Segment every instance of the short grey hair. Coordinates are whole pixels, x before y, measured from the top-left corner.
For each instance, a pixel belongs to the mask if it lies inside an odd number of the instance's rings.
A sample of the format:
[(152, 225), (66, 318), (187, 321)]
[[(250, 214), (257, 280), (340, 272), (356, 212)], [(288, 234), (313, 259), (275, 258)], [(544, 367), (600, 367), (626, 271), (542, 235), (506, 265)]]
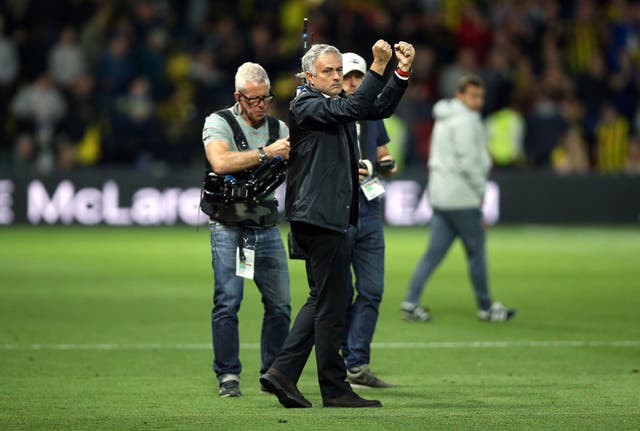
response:
[(333, 53), (333, 54), (337, 54), (342, 58), (341, 52), (335, 47), (331, 45), (325, 44), (314, 44), (304, 55), (301, 60), (302, 72), (309, 72), (313, 75), (316, 75), (317, 72), (316, 67), (316, 61), (321, 55)]
[(246, 86), (247, 82), (266, 83), (270, 89), (270, 80), (267, 73), (263, 67), (257, 63), (245, 62), (239, 67), (235, 76), (235, 91), (239, 91), (246, 90)]

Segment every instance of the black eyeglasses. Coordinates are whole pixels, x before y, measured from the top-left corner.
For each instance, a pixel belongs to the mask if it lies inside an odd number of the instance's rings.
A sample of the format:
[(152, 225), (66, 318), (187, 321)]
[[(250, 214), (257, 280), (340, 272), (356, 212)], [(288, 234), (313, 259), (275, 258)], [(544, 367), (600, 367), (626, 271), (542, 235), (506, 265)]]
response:
[(274, 97), (274, 95), (270, 94), (266, 96), (263, 96), (249, 97), (240, 91), (237, 91), (242, 95), (240, 96), (244, 97), (251, 107), (252, 106), (258, 106), (259, 102), (263, 102), (266, 104), (264, 105), (269, 104), (273, 101)]

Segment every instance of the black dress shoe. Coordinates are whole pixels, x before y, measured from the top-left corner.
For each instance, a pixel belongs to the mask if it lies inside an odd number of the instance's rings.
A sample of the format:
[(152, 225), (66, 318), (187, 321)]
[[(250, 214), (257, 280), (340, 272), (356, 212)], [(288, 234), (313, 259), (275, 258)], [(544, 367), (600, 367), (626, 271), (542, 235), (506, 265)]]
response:
[(377, 407), (382, 407), (382, 403), (378, 400), (368, 400), (363, 398), (352, 392), (348, 392), (338, 397), (324, 400), (323, 403), (324, 407), (331, 407), (354, 408)]
[(277, 369), (269, 368), (266, 373), (260, 377), (260, 382), (267, 391), (275, 394), (282, 405), (288, 408), (308, 408), (312, 407), (311, 402), (305, 398), (295, 385), (291, 382), (289, 378)]

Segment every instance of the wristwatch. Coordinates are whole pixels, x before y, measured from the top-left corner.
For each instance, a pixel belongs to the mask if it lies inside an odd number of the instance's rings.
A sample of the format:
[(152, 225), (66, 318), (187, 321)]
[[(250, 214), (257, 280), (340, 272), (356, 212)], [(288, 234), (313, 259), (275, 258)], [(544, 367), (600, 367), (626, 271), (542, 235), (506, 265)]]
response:
[(263, 146), (258, 148), (259, 156), (259, 161), (261, 165), (267, 161), (268, 161), (269, 157), (265, 151)]

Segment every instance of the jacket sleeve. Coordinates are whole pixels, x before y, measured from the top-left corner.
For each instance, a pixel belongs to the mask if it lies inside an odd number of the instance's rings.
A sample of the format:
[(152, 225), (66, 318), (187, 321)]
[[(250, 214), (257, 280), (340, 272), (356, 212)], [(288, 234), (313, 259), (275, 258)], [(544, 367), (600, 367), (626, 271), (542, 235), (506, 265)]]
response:
[(456, 123), (453, 131), (455, 157), (461, 177), (465, 179), (473, 191), (480, 197), (484, 195), (486, 183), (486, 174), (482, 160), (483, 133), (481, 124), (471, 115), (466, 115)]
[(408, 85), (408, 80), (403, 80), (397, 77), (395, 73), (392, 73), (392, 75), (385, 86), (376, 99), (372, 108), (368, 115), (368, 119), (373, 120), (388, 118), (393, 114), (405, 91)]
[(374, 72), (369, 71), (359, 88), (353, 94), (338, 98), (327, 98), (317, 92), (305, 92), (299, 95), (292, 103), (292, 112), (298, 125), (305, 127), (334, 124), (342, 124), (348, 122), (367, 119), (369, 114), (372, 110), (377, 98), (383, 87), (382, 77)]

